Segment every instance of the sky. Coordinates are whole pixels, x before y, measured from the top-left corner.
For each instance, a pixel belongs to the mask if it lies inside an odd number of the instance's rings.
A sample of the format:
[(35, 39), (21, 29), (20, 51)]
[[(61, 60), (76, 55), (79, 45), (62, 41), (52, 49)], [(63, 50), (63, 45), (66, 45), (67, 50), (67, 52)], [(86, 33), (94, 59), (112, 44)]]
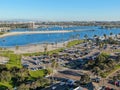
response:
[(120, 0), (0, 0), (0, 20), (15, 19), (33, 19), (47, 21), (120, 21)]

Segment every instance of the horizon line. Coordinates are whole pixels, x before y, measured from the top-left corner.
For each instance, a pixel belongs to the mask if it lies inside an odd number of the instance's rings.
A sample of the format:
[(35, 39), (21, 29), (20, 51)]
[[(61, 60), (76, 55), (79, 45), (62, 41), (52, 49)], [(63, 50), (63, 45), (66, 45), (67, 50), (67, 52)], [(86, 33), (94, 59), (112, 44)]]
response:
[(16, 22), (23, 21), (23, 22), (30, 21), (34, 21), (47, 22), (120, 22), (120, 20), (47, 20), (33, 19), (0, 19), (0, 23), (2, 21), (9, 21), (14, 22), (12, 21)]

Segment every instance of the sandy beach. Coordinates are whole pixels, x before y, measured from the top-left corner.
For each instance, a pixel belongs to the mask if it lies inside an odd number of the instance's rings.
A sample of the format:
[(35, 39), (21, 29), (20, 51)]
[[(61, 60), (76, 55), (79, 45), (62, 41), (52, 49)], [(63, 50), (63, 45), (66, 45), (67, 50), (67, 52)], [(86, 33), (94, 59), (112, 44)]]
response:
[(4, 64), (8, 62), (9, 60), (9, 58), (0, 56), (0, 64)]
[[(67, 43), (71, 41), (66, 41), (63, 43), (64, 42), (58, 43), (57, 42), (57, 46), (54, 42), (54, 44), (31, 44), (22, 46), (18, 46), (18, 49), (15, 48), (17, 47), (10, 47), (6, 49), (13, 51), (14, 51), (14, 53), (18, 54), (31, 53), (40, 52), (44, 52), (44, 48), (47, 47), (47, 51), (49, 51), (57, 49), (66, 47), (66, 45), (69, 44)], [(116, 35), (112, 35), (112, 38), (116, 37), (114, 36)], [(118, 38), (120, 38), (120, 35), (118, 35)], [(101, 36), (101, 38), (102, 38), (102, 37)]]
[(6, 49), (8, 50), (14, 51), (14, 53), (18, 54), (31, 53), (40, 52), (44, 52), (44, 48), (47, 47), (47, 51), (49, 51), (61, 48), (65, 47), (67, 45), (68, 41), (67, 41), (63, 43), (57, 43), (57, 45), (55, 44), (46, 44), (48, 45), (44, 44), (33, 44), (21, 46), (17, 47), (19, 48), (17, 50), (16, 47), (10, 47)]
[(57, 33), (65, 33), (74, 32), (71, 30), (67, 31), (69, 30), (61, 30), (59, 31), (31, 31), (17, 32), (9, 32), (2, 35), (0, 35), (0, 38), (10, 36), (12, 36), (24, 34), (44, 34)]

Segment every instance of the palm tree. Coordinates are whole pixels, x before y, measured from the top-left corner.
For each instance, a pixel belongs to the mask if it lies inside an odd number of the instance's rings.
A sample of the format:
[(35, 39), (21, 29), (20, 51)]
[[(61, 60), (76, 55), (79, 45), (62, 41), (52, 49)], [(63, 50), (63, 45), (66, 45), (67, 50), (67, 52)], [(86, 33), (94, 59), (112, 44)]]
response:
[(45, 43), (44, 47), (43, 45), (44, 49), (44, 53), (46, 54), (48, 50), (48, 43)]
[(95, 35), (93, 36), (97, 45), (99, 45), (100, 41), (99, 36)]
[(93, 72), (97, 75), (101, 74), (100, 73), (100, 68), (96, 66), (95, 68), (94, 66)]
[(99, 47), (99, 49), (103, 48), (104, 44), (103, 42), (100, 42)]
[(80, 34), (76, 34), (76, 37), (79, 41), (80, 37)]
[(106, 41), (107, 38), (107, 35), (106, 34), (103, 35)]
[(113, 33), (111, 31), (110, 36), (112, 38)]
[(93, 37), (95, 41), (97, 37), (97, 36), (98, 35), (94, 35)]
[(54, 43), (51, 43), (53, 49), (54, 46)]
[(58, 68), (58, 64), (55, 59), (53, 61), (52, 59), (52, 63), (51, 66), (53, 70), (52, 76), (52, 80), (54, 83), (54, 77), (53, 79), (54, 71), (55, 73), (57, 66)]
[(111, 36), (114, 34), (111, 32), (110, 35)]
[(118, 63), (120, 63), (120, 54), (118, 54), (117, 59)]
[(57, 49), (58, 42), (56, 40), (55, 44)]
[(114, 68), (115, 64), (115, 63), (112, 59), (108, 61), (107, 64), (109, 67)]
[(15, 49), (18, 50), (19, 48), (19, 46), (17, 44)]
[(47, 74), (50, 75), (51, 75), (53, 71), (52, 70), (51, 68), (47, 68)]
[(94, 35), (93, 38), (97, 38), (97, 35)]
[(86, 42), (88, 39), (88, 35), (86, 34), (84, 36)]
[(71, 40), (74, 40), (76, 38), (74, 37), (76, 36), (72, 35), (70, 36)]
[(53, 72), (52, 68), (47, 68), (46, 71), (47, 69), (47, 74), (49, 78), (48, 78), (51, 82), (51, 78), (50, 77)]
[(116, 39), (118, 39), (118, 35), (116, 33), (115, 38)]

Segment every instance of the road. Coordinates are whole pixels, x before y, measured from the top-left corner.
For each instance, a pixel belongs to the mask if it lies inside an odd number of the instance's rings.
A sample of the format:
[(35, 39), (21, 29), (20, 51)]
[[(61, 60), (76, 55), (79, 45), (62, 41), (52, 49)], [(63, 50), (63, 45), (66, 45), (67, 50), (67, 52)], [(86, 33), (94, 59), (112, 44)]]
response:
[(49, 87), (41, 90), (53, 90), (52, 88), (52, 87), (56, 87), (54, 90), (67, 90), (65, 89), (70, 88), (66, 85), (60, 85), (60, 83), (59, 83), (52, 85)]

